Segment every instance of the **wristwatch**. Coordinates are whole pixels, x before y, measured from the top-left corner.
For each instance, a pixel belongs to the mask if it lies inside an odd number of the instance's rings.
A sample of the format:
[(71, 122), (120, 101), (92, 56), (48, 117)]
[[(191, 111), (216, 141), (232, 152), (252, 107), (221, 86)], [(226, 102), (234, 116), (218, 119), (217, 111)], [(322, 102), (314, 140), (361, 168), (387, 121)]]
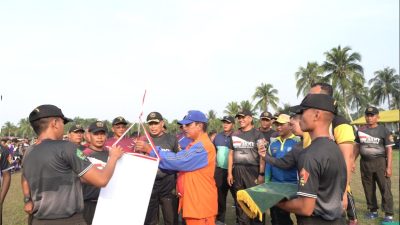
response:
[(265, 173), (263, 172), (259, 172), (258, 175), (261, 176), (265, 176)]
[(30, 196), (25, 196), (23, 199), (23, 200), (25, 204), (31, 201), (32, 201), (32, 200)]

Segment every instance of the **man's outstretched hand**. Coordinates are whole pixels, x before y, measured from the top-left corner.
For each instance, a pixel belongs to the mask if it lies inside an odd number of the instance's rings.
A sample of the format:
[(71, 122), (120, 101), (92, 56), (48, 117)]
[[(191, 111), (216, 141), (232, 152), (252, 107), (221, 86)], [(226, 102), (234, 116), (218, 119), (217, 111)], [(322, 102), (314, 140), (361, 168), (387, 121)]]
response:
[(135, 151), (143, 152), (146, 153), (150, 153), (152, 149), (151, 150), (151, 146), (148, 143), (144, 141), (138, 140), (136, 143), (135, 147)]

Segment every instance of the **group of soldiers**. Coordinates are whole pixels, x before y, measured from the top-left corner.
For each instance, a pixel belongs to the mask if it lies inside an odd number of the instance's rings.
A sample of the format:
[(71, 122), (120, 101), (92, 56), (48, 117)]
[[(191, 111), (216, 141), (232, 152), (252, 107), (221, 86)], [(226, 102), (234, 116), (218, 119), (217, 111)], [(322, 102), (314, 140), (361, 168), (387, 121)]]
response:
[[(207, 133), (208, 118), (200, 111), (191, 109), (179, 123), (182, 132), (176, 135), (168, 133), (162, 115), (157, 112), (150, 112), (146, 119), (147, 128), (155, 148), (143, 137), (129, 138), (123, 136), (127, 129), (128, 122), (122, 117), (115, 118), (112, 123), (113, 137), (107, 138), (108, 129), (102, 121), (97, 121), (85, 128), (75, 123), (68, 132), (68, 141), (63, 140), (64, 124), (71, 122), (58, 107), (51, 105), (40, 105), (29, 114), (29, 120), (38, 137), (37, 141), (25, 154), (23, 163), (22, 186), (24, 197), (24, 209), (29, 215), (29, 224), (91, 224), (93, 219), (101, 187), (106, 186), (114, 171), (118, 159), (125, 153), (138, 153), (161, 157), (144, 223), (148, 225), (159, 224), (159, 213), (161, 208), (164, 224), (173, 225), (180, 223), (191, 225), (225, 225), (226, 201), (229, 190), (236, 201), (236, 192), (267, 182), (298, 183), (297, 197), (277, 204), (270, 209), (271, 224), (294, 224), (289, 213), (295, 213), (298, 224), (347, 224), (343, 211), (347, 209), (348, 224), (357, 224), (355, 206), (350, 189), (351, 174), (357, 156), (361, 154), (361, 171), (370, 219), (378, 218), (375, 188), (376, 182), (383, 196), (382, 203), (386, 221), (393, 220), (393, 201), (390, 189), (391, 161), (391, 144), (390, 133), (382, 126), (377, 124), (378, 110), (372, 106), (366, 109), (367, 126), (355, 132), (345, 119), (337, 114), (332, 88), (329, 84), (319, 83), (313, 86), (300, 105), (291, 108), (292, 115), (281, 114), (274, 118), (270, 112), (263, 112), (260, 116), (260, 128), (254, 127), (252, 111), (242, 110), (234, 116), (223, 116), (223, 131), (211, 139)], [(249, 218), (241, 208), (236, 206), (236, 223), (241, 225), (262, 224), (266, 222)], [(236, 120), (239, 126), (239, 130), (233, 130)]]

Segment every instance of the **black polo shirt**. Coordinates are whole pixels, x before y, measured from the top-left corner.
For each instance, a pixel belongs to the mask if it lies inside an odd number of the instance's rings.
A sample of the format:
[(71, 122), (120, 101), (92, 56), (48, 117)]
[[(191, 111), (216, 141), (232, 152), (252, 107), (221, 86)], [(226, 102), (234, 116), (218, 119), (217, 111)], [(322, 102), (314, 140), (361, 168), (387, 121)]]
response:
[(268, 143), (268, 145), (271, 141), (270, 142), (271, 137), (275, 137), (279, 136), (279, 132), (278, 134), (275, 130), (271, 129), (267, 130), (269, 131), (264, 131), (260, 130), (260, 131), (263, 135), (265, 139)]
[(34, 217), (40, 219), (56, 219), (69, 217), (76, 213), (82, 212), (84, 206), (83, 203), (82, 186), (79, 177), (83, 175), (93, 166), (79, 148), (79, 146), (70, 142), (61, 140), (44, 140), (39, 144), (34, 146), (24, 158), (23, 167), (23, 174), (29, 184), (32, 199), (34, 204), (33, 213)]
[(237, 131), (232, 134), (232, 139), (230, 149), (234, 150), (233, 151), (233, 162), (234, 164), (258, 166), (260, 161), (257, 145), (257, 141), (264, 138), (264, 137), (260, 131), (254, 128), (250, 129), (252, 130), (246, 131), (240, 131), (242, 130)]
[[(168, 149), (174, 152), (178, 152), (179, 150), (179, 145), (176, 136), (172, 135), (168, 133), (164, 133), (160, 136), (151, 136), (155, 145), (158, 146), (160, 146), (161, 149)], [(166, 176), (167, 175), (172, 173), (172, 171), (170, 171), (164, 170), (159, 168), (157, 172), (156, 179), (162, 178)]]
[[(108, 150), (97, 151), (89, 148), (85, 148), (83, 152), (87, 157), (90, 162), (99, 169), (101, 170), (105, 167), (108, 160), (109, 152)], [(100, 188), (96, 187), (92, 185), (83, 183), (82, 186), (83, 193), (84, 199), (85, 201), (90, 200), (97, 200), (99, 196), (100, 192)]]
[(313, 215), (321, 217), (326, 220), (334, 220), (342, 217), (343, 208), (342, 205), (342, 199), (346, 186), (346, 179), (347, 177), (346, 166), (343, 155), (335, 142), (327, 137), (319, 137), (312, 141), (311, 145), (303, 150), (299, 157), (299, 161), (298, 165), (300, 181), (299, 182), (297, 196), (316, 198), (316, 204), (314, 210)]

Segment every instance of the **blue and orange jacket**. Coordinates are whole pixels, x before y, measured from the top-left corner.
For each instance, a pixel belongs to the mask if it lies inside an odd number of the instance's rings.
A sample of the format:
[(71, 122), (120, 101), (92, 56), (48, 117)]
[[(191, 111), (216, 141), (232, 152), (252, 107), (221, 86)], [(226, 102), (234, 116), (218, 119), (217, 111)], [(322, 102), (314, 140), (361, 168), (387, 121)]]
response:
[[(211, 217), (217, 215), (218, 206), (217, 199), (217, 190), (214, 178), (214, 174), (216, 163), (216, 149), (206, 133), (205, 133), (188, 145), (185, 150), (180, 151), (176, 153), (171, 150), (161, 150), (161, 148), (157, 147), (159, 153), (160, 159), (159, 167), (163, 169), (179, 171), (177, 186), (177, 191), (180, 195), (179, 207), (183, 212), (183, 218), (192, 218), (197, 219)], [(149, 155), (155, 156), (153, 150)]]
[[(270, 181), (277, 182), (293, 183), (297, 184), (298, 179), (297, 170), (296, 166), (290, 169), (282, 169), (273, 166), (267, 163), (266, 165), (265, 178), (266, 182)], [(300, 138), (292, 134), (292, 135), (285, 139), (282, 139), (280, 136), (276, 138), (271, 138), (271, 143), (268, 150), (271, 156), (277, 158), (281, 158), (285, 156), (300, 140)]]

